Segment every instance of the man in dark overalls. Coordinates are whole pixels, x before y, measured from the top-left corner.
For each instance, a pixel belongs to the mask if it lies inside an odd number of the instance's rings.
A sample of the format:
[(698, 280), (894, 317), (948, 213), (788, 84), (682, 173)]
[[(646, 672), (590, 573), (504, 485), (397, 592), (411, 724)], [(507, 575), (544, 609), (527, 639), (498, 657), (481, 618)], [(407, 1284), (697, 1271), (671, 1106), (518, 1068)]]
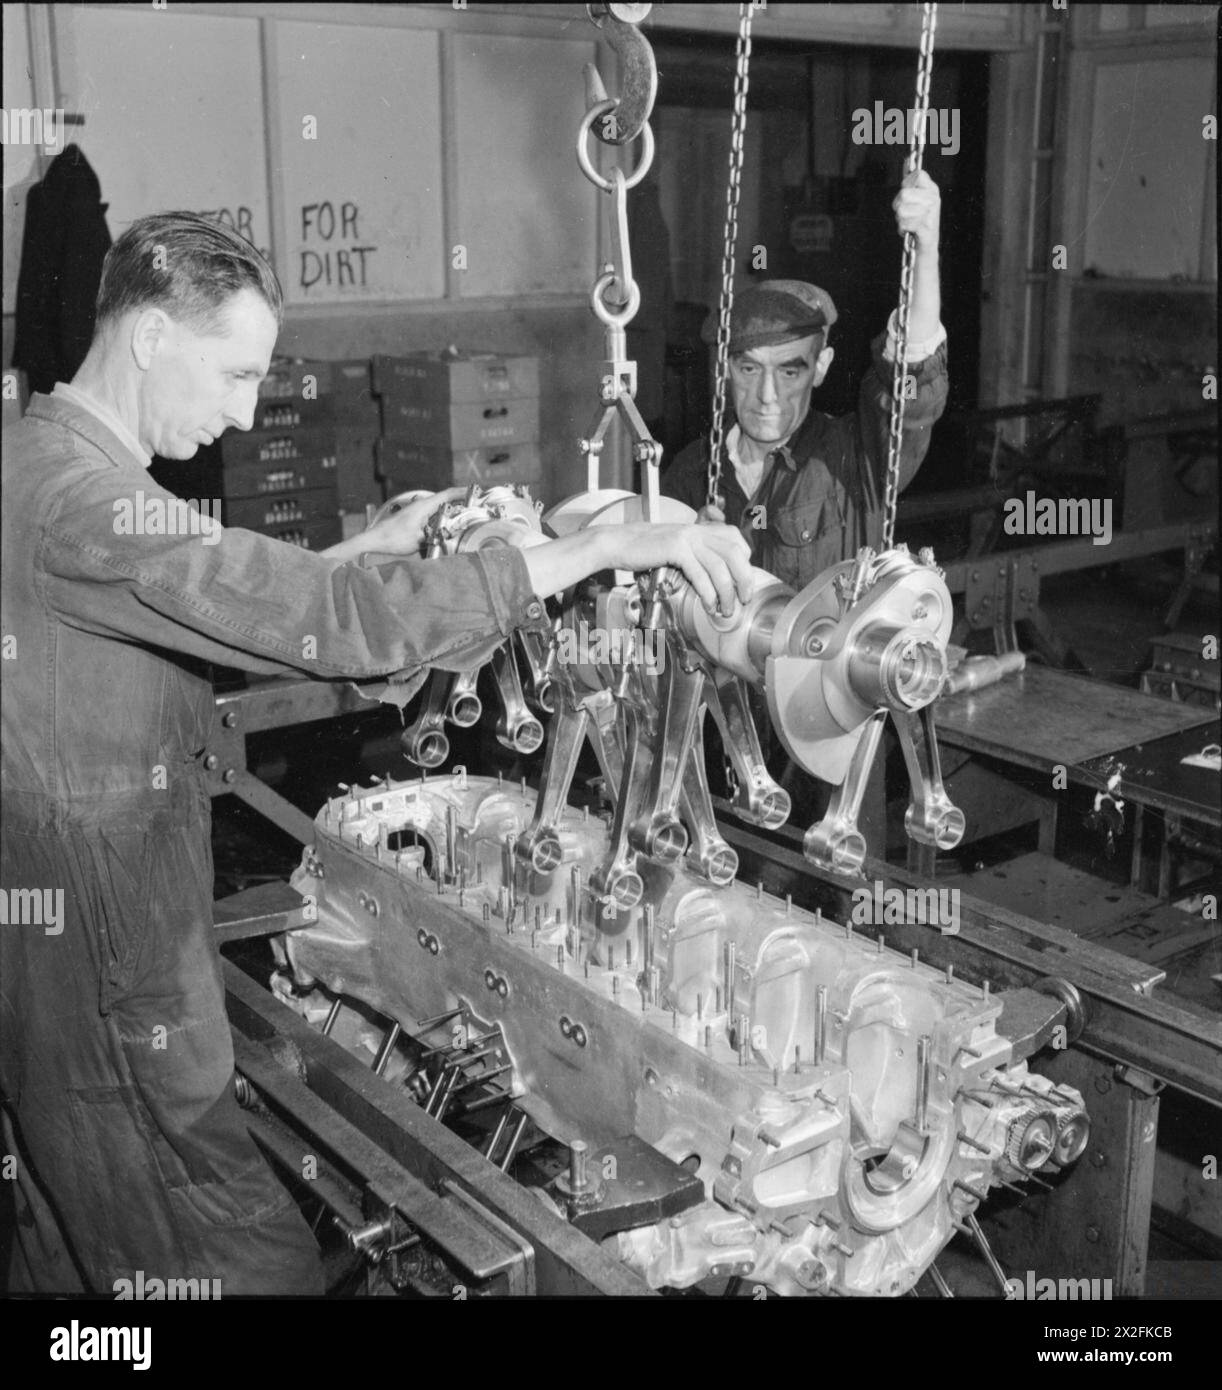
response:
[[(827, 339), (838, 315), (828, 292), (802, 281), (774, 280), (757, 283), (736, 296), (731, 317), (728, 376), (735, 419), (721, 447), (720, 506), (708, 504), (709, 443), (703, 437), (684, 448), (662, 474), (661, 491), (694, 507), (702, 519), (739, 527), (751, 546), (753, 562), (799, 591), (830, 566), (853, 557), (861, 546), (881, 547), (896, 315), (872, 344), (872, 363), (861, 381), (856, 410), (835, 418), (812, 408), (813, 391), (823, 382), (835, 354)], [(945, 408), (948, 389), (945, 328), (940, 323), (938, 248), (940, 198), (934, 181), (924, 172), (908, 177), (894, 202), (898, 230), (916, 235), (907, 358), (909, 375), (898, 477), (899, 491), (913, 479), (928, 450), (931, 430)], [(799, 789), (788, 766), (782, 781), (792, 793)], [(808, 807), (804, 814), (822, 814), (821, 809)]]

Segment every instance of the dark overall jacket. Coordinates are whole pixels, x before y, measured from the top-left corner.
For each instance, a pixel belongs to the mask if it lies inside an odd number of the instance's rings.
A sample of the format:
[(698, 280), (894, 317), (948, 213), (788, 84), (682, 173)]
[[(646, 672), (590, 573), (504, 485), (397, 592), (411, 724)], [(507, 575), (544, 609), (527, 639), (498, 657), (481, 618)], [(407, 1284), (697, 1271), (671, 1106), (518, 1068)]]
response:
[[(116, 1277), (222, 1278), (222, 1293), (318, 1292), (317, 1251), (298, 1212), (257, 1151), (232, 1096), (233, 1057), (212, 923), (210, 804), (200, 763), (215, 707), (203, 662), (260, 673), (322, 677), (422, 676), (428, 664), (463, 669), (484, 660), (516, 626), (548, 626), (519, 551), (507, 548), (436, 560), (405, 560), (362, 569), (235, 527), (204, 535), (124, 534), (117, 516), (175, 502), (101, 420), (73, 403), (38, 394), (3, 442), (2, 700), (0, 874), (11, 921), (0, 929), (0, 1096), (22, 1156), (14, 1288), (111, 1290)], [(13, 920), (22, 889), (62, 896), (60, 929)]]
[[(799, 591), (831, 565), (854, 556), (863, 544), (879, 548), (881, 541), (892, 371), (882, 352), (887, 337), (880, 335), (873, 342), (873, 362), (861, 382), (857, 410), (836, 418), (811, 409), (785, 447), (772, 451), (756, 496), (746, 498), (723, 445), (720, 490), (724, 494), (726, 522), (741, 528), (752, 549), (752, 562)], [(931, 429), (944, 410), (948, 389), (946, 343), (921, 362), (908, 364), (915, 383), (915, 396), (907, 401), (899, 473), (901, 491), (913, 479), (928, 450)], [(703, 438), (686, 446), (663, 472), (660, 490), (698, 510), (707, 502), (708, 440)]]

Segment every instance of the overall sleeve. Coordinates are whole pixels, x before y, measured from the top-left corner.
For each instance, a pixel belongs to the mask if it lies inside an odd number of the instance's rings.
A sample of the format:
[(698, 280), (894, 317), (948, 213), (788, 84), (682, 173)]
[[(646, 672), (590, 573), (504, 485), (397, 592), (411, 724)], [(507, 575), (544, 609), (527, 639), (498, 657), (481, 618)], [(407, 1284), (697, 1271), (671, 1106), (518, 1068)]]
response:
[[(932, 428), (944, 411), (948, 392), (947, 347), (944, 329), (929, 342), (937, 345), (922, 358), (915, 354), (925, 348), (924, 344), (911, 343), (907, 368), (914, 380), (915, 394), (906, 400), (899, 470), (899, 488), (901, 492), (911, 482), (927, 454)], [(871, 501), (881, 504), (887, 458), (893, 370), (893, 340), (889, 331), (876, 337), (872, 344), (872, 364), (863, 378), (859, 393), (857, 414), (862, 448), (867, 466), (861, 471), (876, 495)]]
[(205, 534), (147, 534), (154, 527), (140, 523), (166, 508), (176, 508), (181, 532), (184, 503), (159, 487), (142, 471), (95, 469), (77, 475), (58, 489), (39, 538), (37, 562), (44, 602), (66, 622), (98, 635), (140, 642), (260, 674), (364, 678), (420, 671), (427, 664), (462, 670), (481, 663), (518, 626), (546, 626), (546, 606), (532, 593), (522, 553), (510, 546), (436, 559), (404, 559), (370, 568), (334, 560), (241, 528), (225, 528), (205, 518)]

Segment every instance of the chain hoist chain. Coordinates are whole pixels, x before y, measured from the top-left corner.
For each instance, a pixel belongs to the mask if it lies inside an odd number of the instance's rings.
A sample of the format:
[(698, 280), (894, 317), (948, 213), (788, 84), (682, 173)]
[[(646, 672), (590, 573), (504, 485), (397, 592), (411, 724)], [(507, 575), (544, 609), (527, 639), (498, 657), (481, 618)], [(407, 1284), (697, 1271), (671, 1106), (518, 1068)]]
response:
[(739, 23), (736, 47), (734, 96), (721, 273), (721, 283), (716, 344), (716, 366), (708, 473), (708, 504), (714, 507), (718, 502), (724, 429), (725, 401), (729, 364), (730, 323), (734, 297), (735, 256), (738, 232), (738, 207), (740, 198), (751, 46), (750, 33), (754, 7), (750, 2), (739, 5)]
[[(884, 550), (893, 549), (906, 396), (909, 317), (916, 250), (916, 235), (908, 231), (905, 236), (897, 320), (896, 346), (890, 408), (887, 463), (885, 476), (882, 545)], [(925, 144), (937, 7), (936, 3), (924, 3), (918, 67), (915, 115), (911, 146), (905, 165), (905, 175), (921, 171)]]

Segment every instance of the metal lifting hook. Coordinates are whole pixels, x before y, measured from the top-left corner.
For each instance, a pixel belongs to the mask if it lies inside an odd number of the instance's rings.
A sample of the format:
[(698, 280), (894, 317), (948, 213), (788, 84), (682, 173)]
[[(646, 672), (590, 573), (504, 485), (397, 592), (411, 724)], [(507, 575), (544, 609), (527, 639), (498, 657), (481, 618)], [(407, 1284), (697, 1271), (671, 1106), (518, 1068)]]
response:
[[(647, 521), (656, 518), (660, 500), (658, 479), (661, 451), (635, 406), (636, 364), (628, 355), (626, 328), (640, 306), (640, 290), (633, 277), (627, 215), (627, 193), (646, 176), (654, 156), (654, 137), (647, 121), (656, 95), (657, 73), (651, 46), (634, 26), (646, 17), (651, 5), (588, 5), (590, 17), (622, 60), (625, 88), (620, 98), (609, 98), (596, 65), (585, 64), (587, 109), (578, 129), (576, 152), (581, 171), (598, 189), (611, 195), (613, 204), (610, 234), (610, 260), (604, 264), (591, 292), (591, 310), (604, 326), (605, 351), (599, 394), (601, 407), (594, 431), (580, 443), (587, 460), (589, 492), (599, 490), (599, 459), (612, 420), (621, 417), (642, 475), (643, 513)], [(607, 178), (593, 165), (587, 141), (592, 130), (604, 144), (623, 145), (640, 135), (642, 144), (639, 161), (629, 175), (617, 167)]]
[(620, 97), (602, 116), (595, 128), (596, 137), (604, 143), (615, 146), (627, 144), (640, 134), (652, 112), (657, 90), (657, 72), (655, 58), (649, 42), (637, 27), (647, 17), (652, 4), (617, 4), (591, 4), (587, 6), (588, 15), (620, 60), (624, 81)]

